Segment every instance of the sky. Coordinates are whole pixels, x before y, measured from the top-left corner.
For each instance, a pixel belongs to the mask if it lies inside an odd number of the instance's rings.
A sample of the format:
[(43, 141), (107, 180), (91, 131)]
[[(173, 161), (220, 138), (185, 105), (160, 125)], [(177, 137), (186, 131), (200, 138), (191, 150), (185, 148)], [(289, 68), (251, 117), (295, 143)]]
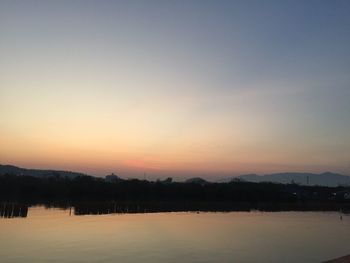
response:
[(101, 176), (114, 172), (123, 177), (147, 177), (152, 178), (202, 176), (206, 178), (216, 178), (250, 173), (297, 172), (322, 172), (329, 171), (350, 174), (350, 2), (345, 0), (323, 1), (249, 1), (169, 1), (104, 1), (66, 1), (0, 0), (0, 163), (33, 168), (48, 168), (78, 171)]

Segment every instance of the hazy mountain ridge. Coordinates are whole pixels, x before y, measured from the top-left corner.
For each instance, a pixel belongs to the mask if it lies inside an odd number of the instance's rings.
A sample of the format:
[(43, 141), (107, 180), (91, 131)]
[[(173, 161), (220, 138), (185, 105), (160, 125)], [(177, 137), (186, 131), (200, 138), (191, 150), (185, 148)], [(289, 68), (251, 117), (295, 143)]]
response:
[(44, 177), (57, 176), (63, 177), (74, 178), (80, 176), (84, 176), (87, 175), (82, 173), (76, 172), (67, 171), (55, 170), (33, 169), (31, 169), (21, 168), (16, 166), (10, 165), (1, 165), (0, 163), (0, 175), (11, 174), (22, 176)]
[[(314, 185), (335, 187), (340, 186), (350, 186), (350, 176), (329, 172), (319, 174), (311, 173), (289, 172), (278, 173), (262, 175), (254, 174), (249, 174), (232, 177), (228, 177), (216, 181), (220, 183), (225, 183), (240, 180), (250, 182), (269, 182), (287, 184), (294, 183), (302, 185), (308, 185), (312, 186)], [(73, 178), (80, 176), (86, 176), (87, 174), (77, 172), (56, 170), (30, 169), (22, 168), (11, 165), (0, 165), (0, 175), (11, 174), (22, 176), (47, 177), (54, 176)], [(186, 183), (197, 183), (204, 184), (209, 182), (199, 177), (196, 177), (185, 180)], [(106, 180), (109, 179), (107, 175)]]
[(286, 184), (291, 183), (295, 183), (303, 185), (312, 185), (329, 186), (334, 187), (344, 185), (350, 185), (350, 176), (335, 173), (327, 172), (319, 174), (311, 173), (289, 172), (284, 173), (279, 173), (262, 175), (252, 174), (243, 175), (235, 177), (230, 180), (239, 179), (250, 182), (270, 182)]

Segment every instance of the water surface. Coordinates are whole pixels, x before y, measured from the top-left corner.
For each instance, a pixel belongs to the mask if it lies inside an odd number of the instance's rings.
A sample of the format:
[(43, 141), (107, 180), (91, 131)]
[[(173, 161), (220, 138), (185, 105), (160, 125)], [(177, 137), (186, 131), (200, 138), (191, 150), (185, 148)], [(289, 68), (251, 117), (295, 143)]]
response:
[(73, 211), (58, 209), (46, 209), (42, 207), (33, 207), (28, 210), (27, 218), (0, 218), (0, 262), (6, 263), (23, 262), (156, 262), (271, 262), (317, 262), (345, 255), (350, 253), (349, 239), (350, 235), (350, 216), (342, 214), (342, 221), (339, 213), (333, 212), (250, 212), (204, 213), (183, 212), (169, 213), (120, 214), (74, 216)]

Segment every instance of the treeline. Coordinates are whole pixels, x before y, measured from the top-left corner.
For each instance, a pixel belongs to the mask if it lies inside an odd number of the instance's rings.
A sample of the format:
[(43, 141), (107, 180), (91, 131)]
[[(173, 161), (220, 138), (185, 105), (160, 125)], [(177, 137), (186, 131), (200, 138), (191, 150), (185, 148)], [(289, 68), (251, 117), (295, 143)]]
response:
[(115, 182), (108, 182), (101, 178), (86, 176), (81, 176), (71, 179), (64, 177), (54, 176), (45, 178), (26, 176), (6, 175), (0, 175), (0, 201), (13, 201), (37, 203), (44, 203), (68, 200), (72, 202), (85, 201), (151, 201), (174, 202), (217, 202), (228, 203), (232, 202), (267, 203), (294, 203), (307, 202), (330, 203), (345, 203), (350, 201), (345, 199), (343, 193), (347, 193), (347, 189), (343, 187), (335, 187), (302, 186), (291, 184), (287, 185), (270, 183), (257, 183), (241, 182), (219, 183), (187, 183), (162, 181), (154, 182), (143, 180), (119, 180)]

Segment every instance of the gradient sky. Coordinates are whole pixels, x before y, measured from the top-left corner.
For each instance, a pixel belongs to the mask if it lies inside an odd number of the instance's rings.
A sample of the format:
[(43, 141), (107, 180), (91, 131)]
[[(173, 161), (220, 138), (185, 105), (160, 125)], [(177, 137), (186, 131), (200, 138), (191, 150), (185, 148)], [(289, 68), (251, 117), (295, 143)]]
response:
[(338, 172), (350, 174), (350, 1), (213, 1), (31, 1), (0, 1), (0, 163), (31, 167), (75, 170), (100, 175), (115, 172), (122, 176), (142, 177), (145, 172), (149, 177), (200, 175), (206, 177), (216, 177), (246, 173), (266, 173), (284, 171)]

